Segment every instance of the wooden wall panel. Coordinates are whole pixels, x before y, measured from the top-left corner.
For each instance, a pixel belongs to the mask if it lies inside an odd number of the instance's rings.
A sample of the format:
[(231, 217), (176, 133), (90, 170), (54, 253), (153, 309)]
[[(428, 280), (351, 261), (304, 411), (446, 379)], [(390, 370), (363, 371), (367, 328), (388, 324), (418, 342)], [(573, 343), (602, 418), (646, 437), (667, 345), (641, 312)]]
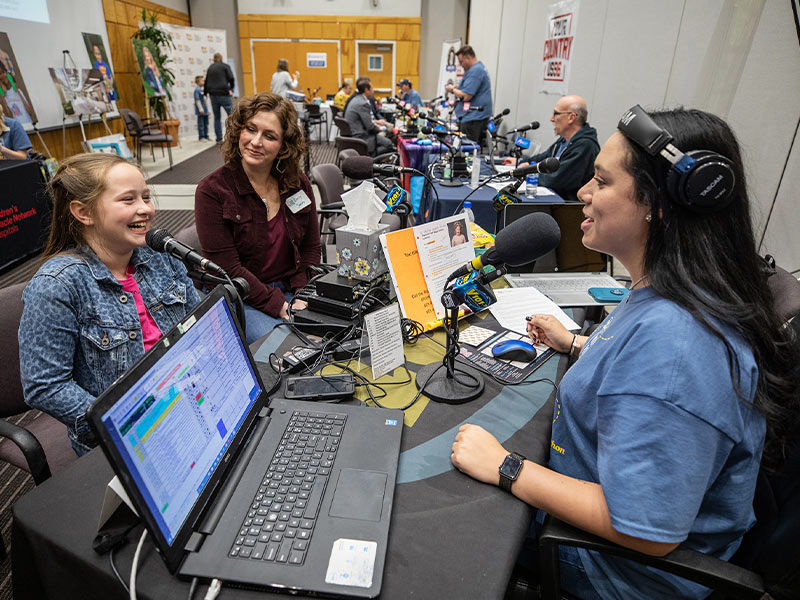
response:
[(339, 40), (341, 77), (354, 80), (356, 68), (355, 40), (396, 41), (396, 63), (397, 79), (407, 77), (417, 84), (419, 77), (419, 58), (420, 18), (406, 17), (333, 16), (319, 15), (286, 15), (240, 14), (238, 18), (241, 41), (245, 93), (253, 93), (253, 73), (257, 68), (274, 72), (274, 65), (250, 65), (248, 70), (243, 65), (249, 60), (251, 39), (294, 39)]

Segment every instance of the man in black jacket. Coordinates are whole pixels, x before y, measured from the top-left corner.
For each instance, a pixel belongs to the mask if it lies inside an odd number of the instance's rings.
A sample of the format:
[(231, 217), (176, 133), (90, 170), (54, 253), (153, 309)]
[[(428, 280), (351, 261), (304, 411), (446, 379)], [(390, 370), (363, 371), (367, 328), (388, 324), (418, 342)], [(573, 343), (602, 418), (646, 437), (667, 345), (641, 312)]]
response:
[(204, 91), (210, 97), (212, 110), (214, 117), (214, 127), (217, 143), (222, 142), (222, 135), (221, 108), (223, 108), (228, 116), (232, 110), (232, 97), (235, 80), (230, 66), (223, 61), (221, 53), (215, 53), (213, 60), (206, 73)]
[(555, 106), (551, 120), (558, 139), (543, 152), (523, 159), (519, 166), (525, 166), (530, 163), (538, 162), (548, 157), (558, 157), (562, 165), (555, 173), (539, 175), (539, 184), (552, 189), (567, 201), (577, 201), (577, 192), (593, 175), (593, 163), (600, 150), (596, 130), (587, 123), (588, 112), (585, 100), (579, 96), (569, 95), (559, 99)]

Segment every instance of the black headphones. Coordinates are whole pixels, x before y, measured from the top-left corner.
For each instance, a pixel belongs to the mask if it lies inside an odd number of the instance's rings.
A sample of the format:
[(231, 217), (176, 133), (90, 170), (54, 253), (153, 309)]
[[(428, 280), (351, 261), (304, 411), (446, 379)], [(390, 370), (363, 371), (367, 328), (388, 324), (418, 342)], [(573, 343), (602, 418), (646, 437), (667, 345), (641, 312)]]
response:
[(733, 199), (733, 191), (736, 181), (732, 162), (727, 158), (715, 152), (707, 150), (694, 150), (685, 154), (671, 144), (673, 137), (670, 133), (658, 126), (642, 108), (637, 104), (624, 113), (617, 126), (620, 132), (652, 156), (659, 154), (672, 164), (667, 176), (667, 189), (670, 196), (676, 203), (696, 212), (708, 213), (724, 209)]

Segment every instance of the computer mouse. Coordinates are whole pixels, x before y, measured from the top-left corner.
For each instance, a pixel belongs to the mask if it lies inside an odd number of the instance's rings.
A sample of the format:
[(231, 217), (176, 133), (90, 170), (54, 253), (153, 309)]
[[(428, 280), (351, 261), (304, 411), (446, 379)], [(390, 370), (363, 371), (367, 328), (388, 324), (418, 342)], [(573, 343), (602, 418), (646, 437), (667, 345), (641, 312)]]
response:
[(519, 340), (504, 340), (492, 346), (492, 353), (495, 358), (525, 362), (531, 362), (537, 357), (537, 350), (529, 343)]

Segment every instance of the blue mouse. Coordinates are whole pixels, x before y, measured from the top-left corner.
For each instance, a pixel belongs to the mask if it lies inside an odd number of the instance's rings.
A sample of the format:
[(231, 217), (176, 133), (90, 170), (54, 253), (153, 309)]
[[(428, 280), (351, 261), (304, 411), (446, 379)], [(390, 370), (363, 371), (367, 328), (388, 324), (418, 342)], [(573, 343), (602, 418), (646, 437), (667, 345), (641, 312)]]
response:
[(495, 344), (492, 348), (492, 353), (495, 358), (525, 362), (531, 362), (537, 357), (537, 350), (529, 343), (519, 340), (506, 340)]

